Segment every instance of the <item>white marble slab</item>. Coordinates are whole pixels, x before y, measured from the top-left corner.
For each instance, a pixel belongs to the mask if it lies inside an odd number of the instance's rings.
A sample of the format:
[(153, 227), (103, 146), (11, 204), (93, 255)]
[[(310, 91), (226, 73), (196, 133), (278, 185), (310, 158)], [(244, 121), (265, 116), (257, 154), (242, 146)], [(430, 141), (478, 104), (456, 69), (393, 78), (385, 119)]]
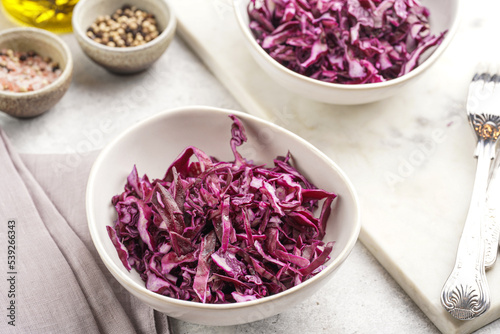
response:
[(179, 19), (179, 31), (182, 36), (238, 101), (248, 112), (270, 120), (289, 129), (311, 142), (337, 162), (349, 175), (357, 188), (362, 202), (363, 224), (360, 239), (384, 267), (436, 326), (444, 333), (469, 333), (500, 317), (500, 276), (500, 269), (498, 265), (487, 273), (491, 291), (492, 307), (485, 315), (473, 321), (461, 322), (448, 315), (441, 306), (439, 299), (441, 289), (453, 266), (456, 249), (467, 211), (475, 168), (473, 156), (474, 138), (465, 117), (464, 105), (467, 86), (478, 60), (493, 59), (500, 54), (495, 32), (500, 31), (500, 25), (495, 16), (500, 8), (500, 4), (486, 0), (464, 3), (462, 25), (454, 41), (444, 55), (420, 81), (396, 97), (381, 102), (360, 106), (337, 106), (320, 104), (292, 94), (279, 87), (255, 63), (246, 49), (234, 18), (230, 0), (170, 0)]

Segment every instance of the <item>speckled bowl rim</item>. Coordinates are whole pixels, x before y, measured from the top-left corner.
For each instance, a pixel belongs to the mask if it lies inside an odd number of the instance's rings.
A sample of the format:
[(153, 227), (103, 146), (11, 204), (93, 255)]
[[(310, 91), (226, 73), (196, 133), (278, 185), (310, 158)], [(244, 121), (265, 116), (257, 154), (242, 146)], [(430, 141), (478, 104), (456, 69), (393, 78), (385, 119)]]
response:
[(98, 43), (93, 40), (87, 36), (84, 32), (88, 27), (86, 28), (76, 23), (76, 21), (81, 9), (85, 5), (86, 1), (84, 0), (80, 0), (75, 6), (72, 19), (73, 32), (79, 35), (83, 40), (91, 45), (96, 48), (104, 50), (108, 52), (115, 52), (119, 54), (124, 53), (136, 52), (147, 49), (152, 48), (163, 40), (169, 37), (176, 30), (177, 20), (171, 7), (165, 0), (163, 2), (168, 12), (168, 20), (165, 27), (156, 38), (142, 45), (122, 48), (112, 47)]
[[(194, 105), (165, 110), (138, 123), (124, 131), (106, 146), (101, 152), (92, 166), (88, 180), (86, 192), (86, 205), (88, 225), (92, 239), (101, 258), (110, 272), (120, 278), (120, 283), (126, 285), (129, 289), (158, 301), (175, 305), (205, 310), (222, 310), (245, 308), (256, 305), (268, 303), (294, 293), (328, 276), (337, 270), (349, 256), (358, 239), (361, 227), (361, 212), (359, 198), (354, 186), (343, 170), (324, 153), (303, 138), (284, 128), (252, 115), (243, 112), (221, 108)], [(231, 114), (245, 119), (249, 119), (256, 124), (260, 124), (282, 133), (300, 142), (328, 164), (338, 173), (353, 199), (353, 233), (347, 238), (345, 246), (335, 258), (330, 260), (325, 268), (319, 273), (298, 285), (276, 294), (255, 300), (224, 304), (206, 304), (198, 302), (181, 300), (159, 294), (149, 290), (143, 285), (138, 284), (123, 272), (117, 263), (113, 261), (100, 242), (98, 229), (103, 227), (93, 220), (93, 209), (92, 196), (95, 184), (94, 179), (106, 156), (122, 138), (127, 137), (137, 129), (167, 117), (192, 111), (199, 110), (226, 115)]]
[(374, 90), (385, 87), (394, 86), (407, 81), (421, 74), (435, 62), (447, 48), (451, 42), (459, 27), (463, 9), (462, 0), (455, 0), (457, 8), (451, 26), (442, 42), (426, 60), (417, 67), (406, 74), (394, 79), (378, 83), (352, 84), (346, 84), (330, 83), (305, 76), (291, 70), (282, 65), (273, 58), (257, 43), (250, 30), (246, 25), (238, 5), (242, 0), (233, 0), (233, 9), (239, 26), (244, 36), (258, 53), (277, 69), (285, 75), (293, 77), (293, 80), (299, 80), (314, 85), (325, 88), (331, 88), (348, 91)]
[[(73, 59), (72, 54), (67, 44), (58, 36), (54, 33), (39, 28), (27, 27), (16, 27), (4, 30), (0, 32), (0, 36), (3, 36), (20, 32), (32, 32), (32, 34), (43, 35), (51, 39), (61, 47), (67, 59), (66, 64), (60, 76), (50, 84), (40, 89), (27, 92), (13, 92), (0, 90), (0, 95), (12, 97), (26, 97), (44, 94), (45, 93), (49, 93), (56, 87), (61, 85), (68, 80), (69, 80), (72, 75), (73, 69)], [(52, 55), (45, 55), (50, 57)]]

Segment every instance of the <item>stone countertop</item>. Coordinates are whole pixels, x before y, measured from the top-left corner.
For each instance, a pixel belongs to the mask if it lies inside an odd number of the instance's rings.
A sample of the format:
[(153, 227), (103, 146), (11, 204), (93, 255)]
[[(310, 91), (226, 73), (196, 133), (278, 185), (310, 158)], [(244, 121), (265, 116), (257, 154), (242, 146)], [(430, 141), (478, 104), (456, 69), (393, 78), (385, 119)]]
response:
[[(61, 36), (69, 46), (74, 57), (75, 69), (73, 82), (67, 93), (57, 105), (45, 114), (33, 119), (21, 120), (0, 114), (0, 124), (20, 153), (75, 153), (83, 155), (90, 151), (101, 148), (120, 132), (142, 119), (167, 109), (189, 105), (205, 105), (242, 110), (241, 106), (237, 101), (212, 74), (195, 54), (179, 37), (175, 38), (171, 46), (155, 65), (146, 72), (131, 76), (116, 76), (102, 69), (90, 61), (82, 52), (72, 34)], [(440, 333), (433, 324), (364, 246), (359, 241), (350, 257), (323, 289), (301, 304), (279, 315), (255, 323), (226, 327), (211, 327), (195, 325), (172, 319), (171, 328), (173, 333), (291, 333)], [(481, 334), (500, 332), (500, 321), (496, 321), (477, 331)], [(0, 20), (1, 29), (12, 25), (8, 21)]]

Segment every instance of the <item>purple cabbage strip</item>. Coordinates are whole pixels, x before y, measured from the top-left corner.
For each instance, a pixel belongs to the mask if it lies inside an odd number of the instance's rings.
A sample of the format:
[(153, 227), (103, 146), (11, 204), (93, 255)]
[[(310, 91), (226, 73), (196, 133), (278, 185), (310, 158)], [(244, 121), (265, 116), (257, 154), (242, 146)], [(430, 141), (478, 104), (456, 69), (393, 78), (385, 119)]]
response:
[(108, 234), (111, 240), (117, 251), (119, 258), (123, 264), (126, 268), (126, 269), (130, 271), (132, 269), (128, 261), (129, 255), (127, 250), (123, 244), (118, 238), (115, 229), (109, 226), (106, 226)]
[[(171, 165), (162, 179), (149, 180), (147, 176), (139, 177), (135, 165), (128, 177), (123, 192), (111, 198), (117, 214), (114, 227), (107, 226), (107, 231), (122, 263), (128, 270), (135, 269), (141, 276), (149, 290), (177, 299), (216, 304), (249, 301), (278, 293), (297, 285), (320, 272), (330, 257), (334, 242), (323, 243), (327, 221), (336, 195), (316, 187), (292, 166), (290, 153), (275, 158), (273, 168), (253, 164), (240, 155), (237, 148), (247, 141), (245, 129), (240, 119), (231, 114), (232, 121), (230, 146), (234, 156), (234, 162), (221, 162), (195, 147), (187, 147)], [(304, 0), (286, 9), (287, 14), (303, 9), (308, 2)], [(326, 12), (329, 2), (323, 1), (320, 6)]]
[(259, 45), (274, 59), (289, 69), (303, 75), (326, 82), (345, 84), (357, 84), (383, 82), (402, 76), (419, 66), (424, 52), (440, 44), (444, 38), (446, 31), (435, 36), (430, 33), (429, 22), (429, 10), (416, 0), (250, 0), (248, 7), (249, 26)]

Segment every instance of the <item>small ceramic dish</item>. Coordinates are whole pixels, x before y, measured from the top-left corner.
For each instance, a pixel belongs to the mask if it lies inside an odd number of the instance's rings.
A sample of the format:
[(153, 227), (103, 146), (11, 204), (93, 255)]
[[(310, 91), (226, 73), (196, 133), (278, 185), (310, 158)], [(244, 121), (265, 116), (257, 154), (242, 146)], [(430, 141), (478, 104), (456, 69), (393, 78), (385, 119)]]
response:
[[(74, 10), (72, 20), (73, 31), (78, 42), (85, 54), (97, 64), (114, 73), (121, 74), (130, 74), (139, 72), (145, 70), (155, 62), (165, 51), (173, 39), (176, 28), (176, 19), (166, 1), (160, 0), (143, 0), (139, 1), (135, 0), (111, 0), (107, 1), (97, 0), (80, 0)], [(157, 21), (159, 34), (156, 38), (142, 45), (126, 47), (114, 47), (101, 44), (93, 40), (87, 36), (87, 30), (96, 19), (100, 16), (111, 15), (118, 9), (125, 5), (135, 6), (138, 8), (154, 15)]]
[[(105, 265), (120, 284), (146, 304), (172, 317), (199, 324), (220, 326), (247, 323), (275, 315), (301, 302), (314, 294), (330, 279), (347, 258), (356, 242), (360, 228), (359, 202), (353, 186), (342, 170), (326, 156), (305, 140), (278, 126), (241, 112), (196, 106), (162, 112), (130, 128), (103, 149), (92, 167), (87, 186), (86, 205), (89, 229), (95, 246)], [(248, 140), (241, 148), (241, 154), (258, 165), (262, 164), (273, 165), (273, 159), (290, 151), (296, 168), (317, 187), (337, 193), (338, 197), (327, 222), (324, 241), (335, 241), (330, 258), (321, 272), (299, 284), (279, 293), (254, 300), (224, 304), (206, 304), (199, 302), (180, 300), (147, 290), (144, 282), (135, 270), (128, 271), (121, 262), (107, 232), (107, 226), (114, 226), (116, 212), (110, 200), (113, 196), (123, 192), (125, 182), (135, 164), (140, 175), (147, 174), (151, 179), (163, 176), (167, 168), (187, 146), (194, 146), (222, 161), (235, 160), (230, 145), (232, 120), (228, 116), (232, 114), (239, 118), (245, 128)]]
[(69, 88), (72, 79), (73, 69), (73, 61), (71, 53), (68, 47), (63, 40), (53, 33), (37, 28), (13, 28), (5, 30), (0, 33), (0, 49), (9, 49), (24, 52), (34, 51), (38, 54), (44, 57), (50, 57), (53, 61), (57, 63), (62, 70), (61, 75), (54, 81), (48, 85), (40, 89), (26, 92), (13, 92), (5, 90), (0, 90), (0, 110), (12, 116), (20, 118), (27, 118), (36, 116), (45, 112), (55, 105), (63, 96)]
[(314, 79), (297, 73), (285, 67), (274, 59), (257, 43), (249, 26), (249, 18), (247, 8), (250, 0), (233, 0), (235, 14), (245, 42), (250, 53), (258, 64), (276, 83), (289, 90), (310, 99), (332, 104), (351, 105), (368, 103), (384, 99), (398, 94), (404, 87), (417, 81), (441, 56), (453, 38), (458, 28), (460, 0), (433, 1), (429, 0), (423, 0), (421, 4), (429, 8), (430, 14), (431, 33), (436, 34), (448, 30), (441, 44), (417, 67), (408, 73), (400, 77), (380, 83), (352, 84), (342, 84), (330, 83)]

